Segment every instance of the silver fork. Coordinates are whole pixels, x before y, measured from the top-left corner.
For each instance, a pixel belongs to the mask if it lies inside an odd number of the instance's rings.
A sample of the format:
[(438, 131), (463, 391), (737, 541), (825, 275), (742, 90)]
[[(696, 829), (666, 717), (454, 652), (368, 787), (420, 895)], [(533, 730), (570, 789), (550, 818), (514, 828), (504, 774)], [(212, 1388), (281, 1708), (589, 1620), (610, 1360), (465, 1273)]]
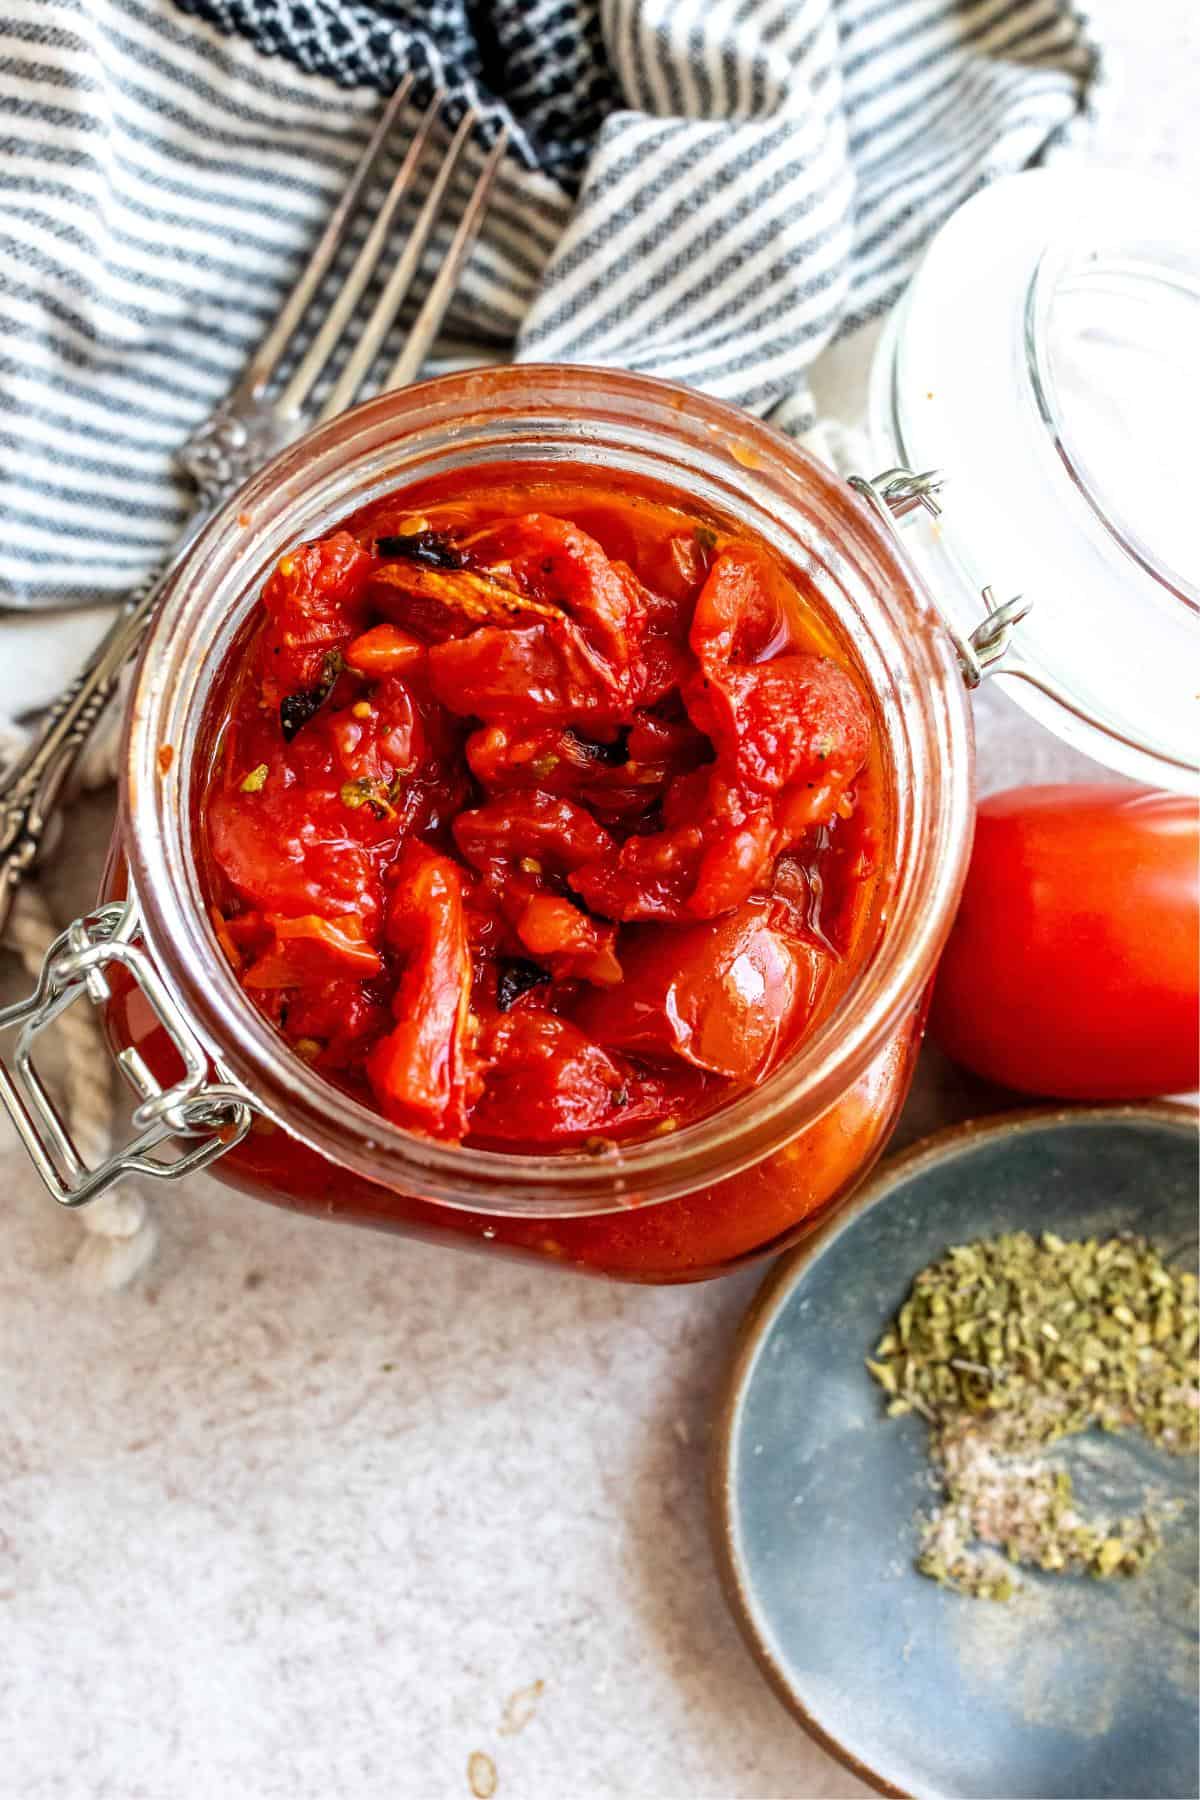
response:
[[(360, 311), (399, 208), (418, 177), (447, 95), (439, 89), (423, 112), (369, 230), (325, 317), (285, 384), (277, 386), (276, 375), (357, 215), (413, 83), (408, 75), (386, 104), (354, 173), (276, 321), (229, 395), (183, 445), (175, 459), (196, 487), (196, 508), (164, 564), (123, 602), (116, 619), (80, 673), (47, 711), (30, 744), (0, 784), (0, 932), (7, 920), (16, 886), (34, 865), (57, 802), (121, 676), (146, 633), (165, 585), (207, 522), (230, 495), (273, 455), (318, 422), (334, 417), (357, 400), (421, 265), (479, 114), (466, 110), (439, 164), (398, 259), (366, 317), (360, 337), (318, 408), (312, 398), (352, 318)], [(492, 186), (507, 142), (501, 130), (477, 174), (444, 256), (399, 354), (379, 385), (379, 392), (410, 383), (417, 377), (441, 324), (483, 220)]]

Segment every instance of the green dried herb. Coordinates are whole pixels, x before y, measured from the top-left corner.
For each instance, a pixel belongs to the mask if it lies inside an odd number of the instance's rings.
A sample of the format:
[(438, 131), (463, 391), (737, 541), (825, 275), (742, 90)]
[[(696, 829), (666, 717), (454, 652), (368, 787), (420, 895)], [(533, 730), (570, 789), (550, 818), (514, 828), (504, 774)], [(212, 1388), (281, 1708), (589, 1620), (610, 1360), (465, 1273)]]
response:
[(342, 803), (352, 811), (367, 805), (378, 820), (396, 817), (396, 803), (403, 791), (405, 782), (412, 770), (406, 769), (397, 773), (389, 784), (370, 777), (359, 777), (342, 784), (339, 792)]
[(888, 1396), (889, 1416), (916, 1411), (930, 1423), (932, 1456), (943, 1485), (943, 1499), (925, 1527), (917, 1567), (940, 1582), (981, 1597), (1007, 1599), (1016, 1590), (1005, 1563), (1051, 1570), (1088, 1570), (1098, 1578), (1137, 1573), (1159, 1550), (1164, 1513), (1147, 1505), (1140, 1514), (1111, 1521), (1087, 1520), (1078, 1509), (1069, 1473), (1051, 1466), (1045, 1454), (1049, 1445), (1094, 1425), (1111, 1432), (1138, 1430), (1172, 1454), (1194, 1453), (1200, 1441), (1200, 1324), (1196, 1276), (1169, 1268), (1151, 1245), (1132, 1236), (1077, 1242), (1019, 1233), (952, 1248), (918, 1277), (867, 1367)]

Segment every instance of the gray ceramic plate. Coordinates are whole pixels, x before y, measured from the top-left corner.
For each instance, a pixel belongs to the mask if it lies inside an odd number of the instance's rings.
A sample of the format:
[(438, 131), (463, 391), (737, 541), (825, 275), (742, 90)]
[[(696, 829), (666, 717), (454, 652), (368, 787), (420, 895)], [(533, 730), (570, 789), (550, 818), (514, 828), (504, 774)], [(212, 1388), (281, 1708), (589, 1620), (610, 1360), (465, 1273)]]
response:
[(1070, 1448), (1077, 1489), (1096, 1504), (1134, 1505), (1147, 1484), (1167, 1490), (1184, 1502), (1158, 1561), (1134, 1582), (1035, 1576), (1009, 1606), (963, 1598), (914, 1573), (915, 1516), (931, 1499), (922, 1421), (882, 1418), (879, 1391), (862, 1366), (917, 1271), (954, 1243), (1019, 1228), (1077, 1237), (1136, 1228), (1180, 1260), (1195, 1260), (1197, 1238), (1197, 1121), (1191, 1111), (1162, 1105), (1021, 1114), (944, 1133), (881, 1171), (841, 1216), (776, 1267), (745, 1321), (719, 1422), (713, 1476), (715, 1539), (727, 1594), (750, 1646), (776, 1691), (824, 1745), (881, 1792), (916, 1796), (1192, 1800), (1197, 1796), (1197, 1531), (1195, 1465), (1132, 1438), (1084, 1434)]

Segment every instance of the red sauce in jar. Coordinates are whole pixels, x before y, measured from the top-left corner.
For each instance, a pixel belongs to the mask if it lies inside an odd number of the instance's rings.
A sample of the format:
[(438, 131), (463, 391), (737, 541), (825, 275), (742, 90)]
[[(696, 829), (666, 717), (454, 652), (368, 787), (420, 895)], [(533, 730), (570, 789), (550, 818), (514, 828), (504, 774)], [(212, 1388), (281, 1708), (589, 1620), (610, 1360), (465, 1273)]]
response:
[(199, 803), (213, 925), (247, 995), (319, 1072), (405, 1128), (502, 1150), (575, 1148), (666, 1132), (717, 1107), (765, 1077), (837, 1000), (853, 971), (869, 911), (884, 792), (871, 711), (846, 653), (796, 579), (763, 545), (646, 492), (610, 490), (600, 472), (490, 468), (409, 490), (283, 558), (264, 588), (260, 613), (217, 698), (212, 761)]

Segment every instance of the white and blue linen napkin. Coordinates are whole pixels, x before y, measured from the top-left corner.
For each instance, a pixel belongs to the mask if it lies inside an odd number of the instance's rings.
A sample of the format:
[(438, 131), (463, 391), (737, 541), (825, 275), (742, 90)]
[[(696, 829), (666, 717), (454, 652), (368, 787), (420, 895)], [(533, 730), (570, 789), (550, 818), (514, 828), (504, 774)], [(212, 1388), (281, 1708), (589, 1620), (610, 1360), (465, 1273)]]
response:
[[(1086, 116), (1098, 60), (1083, 19), (1063, 0), (380, 0), (0, 0), (0, 607), (112, 597), (135, 583), (171, 543), (189, 508), (171, 453), (223, 395), (275, 312), (357, 157), (380, 97), (412, 70), (418, 102), (436, 80), (508, 125), (513, 139), (498, 195), (449, 322), (468, 360), (511, 356), (622, 365), (694, 384), (802, 432), (813, 420), (805, 373), (824, 345), (889, 306), (936, 226), (980, 184), (1048, 155)], [(37, 706), (68, 670), (91, 626), (81, 619), (49, 638), (44, 620), (8, 625), (0, 715)]]

